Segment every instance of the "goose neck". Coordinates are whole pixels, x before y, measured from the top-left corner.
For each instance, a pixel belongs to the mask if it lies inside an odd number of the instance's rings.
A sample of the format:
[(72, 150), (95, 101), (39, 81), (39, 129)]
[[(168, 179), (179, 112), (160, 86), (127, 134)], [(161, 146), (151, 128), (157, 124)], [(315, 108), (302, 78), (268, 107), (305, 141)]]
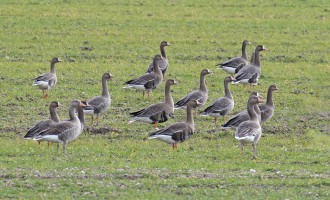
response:
[(246, 60), (247, 60), (246, 48), (246, 44), (247, 43), (243, 42), (242, 47), (242, 56), (241, 57)]
[(52, 121), (59, 122), (60, 120), (56, 110), (56, 108), (50, 108), (50, 117)]
[(107, 97), (111, 96), (110, 95), (108, 89), (107, 81), (104, 77), (102, 80), (102, 96)]
[(167, 83), (165, 86), (165, 103), (169, 105), (173, 105), (174, 107), (174, 102), (172, 96), (171, 97), (170, 87), (171, 85)]
[(270, 106), (271, 106), (275, 105), (273, 103), (273, 92), (269, 87), (267, 95), (267, 99), (266, 104)]
[(226, 80), (225, 79), (224, 84), (225, 96), (228, 98), (233, 99), (233, 97), (229, 89), (228, 83), (230, 83)]
[(51, 62), (50, 72), (55, 74), (56, 72), (55, 67), (55, 63), (53, 62)]
[(247, 110), (251, 121), (258, 121), (257, 115), (254, 109), (254, 105), (256, 104), (253, 104), (249, 103), (247, 107)]
[(160, 46), (160, 50), (162, 57), (166, 59), (165, 46), (161, 45)]
[(200, 90), (206, 92), (207, 90), (206, 84), (205, 81), (205, 74), (202, 74), (201, 72), (200, 79)]
[(260, 52), (257, 48), (255, 51), (255, 56), (254, 65), (256, 66), (260, 66)]
[(194, 121), (192, 112), (193, 108), (193, 106), (188, 104), (187, 107), (187, 114), (186, 123), (194, 125)]

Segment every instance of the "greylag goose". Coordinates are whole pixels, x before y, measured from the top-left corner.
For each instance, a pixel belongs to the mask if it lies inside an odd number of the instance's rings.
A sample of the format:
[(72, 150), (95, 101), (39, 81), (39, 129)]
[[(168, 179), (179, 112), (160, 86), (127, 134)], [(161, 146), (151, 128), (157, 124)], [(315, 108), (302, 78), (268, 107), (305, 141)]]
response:
[(237, 84), (235, 83), (250, 84), (256, 85), (259, 78), (261, 74), (260, 55), (260, 51), (267, 50), (264, 46), (260, 45), (258, 45), (255, 50), (255, 58), (254, 63), (252, 63), (243, 67), (243, 68), (239, 70), (239, 72), (235, 75), (235, 79), (232, 83)]
[(96, 125), (98, 125), (99, 121), (99, 116), (103, 113), (108, 110), (111, 104), (111, 98), (108, 89), (107, 83), (113, 76), (112, 74), (108, 73), (104, 73), (102, 77), (102, 92), (101, 96), (97, 96), (90, 99), (86, 101), (88, 105), (84, 109), (84, 114), (87, 115), (91, 115), (91, 126), (93, 126), (94, 115), (96, 115)]
[(243, 67), (248, 64), (248, 61), (246, 51), (246, 46), (249, 44), (251, 44), (251, 42), (244, 40), (242, 44), (242, 53), (241, 57), (237, 57), (231, 58), (231, 59), (218, 64), (216, 65), (221, 69), (226, 72), (230, 74), (234, 74), (236, 73), (235, 70), (237, 67)]
[(38, 86), (41, 91), (42, 89), (43, 94), (43, 98), (48, 98), (48, 90), (52, 87), (56, 85), (57, 79), (55, 67), (55, 64), (62, 61), (58, 58), (54, 58), (51, 60), (51, 64), (50, 71), (51, 72), (42, 74), (31, 80), (34, 80), (33, 86)]
[[(59, 122), (61, 122), (57, 113), (57, 109), (60, 105), (59, 102), (55, 101), (54, 101), (50, 103), (49, 107), (50, 115), (50, 119), (41, 121), (38, 122), (28, 129), (28, 130), (25, 136), (24, 135), (24, 139), (32, 139), (37, 136), (40, 132)], [(41, 143), (39, 142), (38, 142), (39, 144)], [(49, 143), (48, 144), (49, 146)]]
[[(241, 123), (250, 119), (247, 110), (243, 110), (238, 113), (224, 124), (223, 126), (222, 124), (222, 129), (227, 129), (231, 128), (236, 129), (240, 123)], [(255, 104), (254, 107), (254, 109), (257, 115), (259, 122), (261, 121), (261, 113), (258, 104)], [(256, 92), (252, 92), (250, 96), (256, 96), (260, 98), (263, 98)]]
[(254, 105), (263, 102), (260, 98), (254, 95), (250, 97), (248, 101), (247, 108), (247, 109), (249, 116), (249, 120), (242, 122), (237, 128), (235, 133), (235, 137), (239, 142), (241, 147), (242, 155), (243, 153), (245, 144), (252, 143), (253, 151), (253, 159), (257, 158), (257, 148), (256, 146), (262, 134), (262, 130), (256, 113), (254, 109)]
[(234, 102), (233, 97), (228, 87), (228, 83), (234, 80), (233, 79), (232, 77), (226, 77), (224, 80), (224, 84), (225, 96), (217, 99), (210, 105), (200, 114), (203, 116), (213, 116), (214, 118), (215, 127), (217, 125), (217, 121), (218, 117), (222, 116), (223, 118), (223, 122), (225, 122), (225, 116), (230, 112), (231, 112), (234, 107)]
[(270, 85), (268, 91), (267, 96), (267, 100), (265, 104), (263, 104), (259, 105), (259, 106), (261, 113), (261, 122), (264, 122), (269, 120), (273, 116), (275, 107), (273, 101), (273, 91), (275, 91), (279, 89), (274, 85)]
[(137, 90), (142, 90), (143, 92), (143, 98), (145, 90), (149, 96), (150, 91), (154, 89), (159, 85), (160, 85), (163, 79), (163, 75), (159, 67), (158, 62), (163, 58), (159, 55), (156, 55), (153, 60), (154, 67), (154, 71), (150, 73), (145, 74), (139, 77), (126, 82), (124, 83), (128, 85), (123, 88), (133, 88)]
[[(158, 61), (158, 63), (159, 67), (162, 72), (164, 78), (166, 72), (168, 68), (168, 64), (169, 64), (165, 51), (165, 48), (166, 46), (170, 46), (170, 43), (166, 41), (162, 41), (160, 45), (160, 50), (162, 58), (162, 59)], [(154, 71), (153, 69), (154, 67), (153, 62), (151, 62), (148, 68), (147, 73), (150, 73)]]
[(196, 104), (196, 107), (199, 107), (205, 104), (208, 98), (208, 92), (205, 81), (205, 76), (212, 73), (212, 72), (207, 69), (203, 69), (200, 74), (200, 86), (198, 90), (195, 90), (189, 93), (184, 97), (175, 103), (174, 108), (177, 109), (181, 108), (186, 109), (186, 107), (187, 103), (191, 100), (198, 100), (200, 104)]
[(134, 112), (133, 112), (129, 114), (133, 117), (129, 122), (129, 124), (134, 122), (135, 121), (140, 121), (148, 123), (154, 124), (154, 128), (157, 128), (158, 123), (162, 123), (167, 121), (173, 115), (174, 111), (174, 103), (170, 90), (171, 85), (175, 85), (178, 83), (172, 79), (168, 79), (166, 83), (165, 88), (165, 100), (166, 101), (151, 105), (148, 107), (144, 109)]
[(171, 125), (163, 129), (161, 129), (150, 134), (148, 139), (157, 139), (166, 143), (171, 144), (172, 144), (173, 149), (177, 149), (177, 143), (179, 143), (183, 142), (188, 139), (193, 135), (194, 131), (194, 120), (192, 114), (192, 109), (193, 107), (197, 107), (200, 103), (196, 100), (190, 100), (187, 105), (187, 114), (186, 121), (184, 122), (179, 122)]
[(48, 129), (41, 131), (39, 135), (33, 138), (34, 140), (39, 141), (47, 141), (55, 143), (62, 143), (63, 145), (63, 151), (65, 155), (66, 153), (66, 145), (70, 142), (74, 140), (80, 135), (82, 131), (82, 127), (81, 123), (79, 119), (74, 112), (78, 109), (79, 105), (81, 107), (85, 107), (86, 105), (77, 100), (73, 100), (69, 108), (69, 114), (70, 120), (66, 121), (62, 121), (51, 126)]

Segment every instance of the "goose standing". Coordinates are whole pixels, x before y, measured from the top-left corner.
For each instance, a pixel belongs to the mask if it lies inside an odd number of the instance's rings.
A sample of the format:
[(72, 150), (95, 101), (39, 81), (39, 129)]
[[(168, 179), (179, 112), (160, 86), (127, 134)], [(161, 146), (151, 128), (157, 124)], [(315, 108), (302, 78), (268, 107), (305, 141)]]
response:
[[(57, 113), (57, 109), (60, 105), (59, 102), (55, 101), (54, 101), (50, 103), (49, 107), (50, 115), (50, 119), (41, 121), (38, 122), (31, 127), (29, 129), (24, 137), (24, 139), (32, 139), (37, 136), (40, 132), (61, 121)], [(39, 142), (38, 142), (39, 144), (41, 143)], [(49, 143), (48, 144), (49, 146)]]
[(137, 78), (124, 82), (128, 85), (123, 88), (133, 88), (137, 90), (142, 90), (143, 92), (143, 98), (144, 96), (144, 92), (146, 91), (149, 98), (149, 95), (150, 91), (154, 89), (159, 85), (160, 85), (163, 79), (163, 75), (159, 67), (158, 62), (163, 58), (159, 55), (156, 55), (153, 60), (154, 70), (153, 72), (145, 74)]
[(173, 149), (177, 149), (177, 143), (179, 143), (183, 142), (188, 139), (193, 135), (194, 131), (194, 120), (192, 114), (192, 109), (200, 104), (197, 100), (190, 100), (187, 105), (187, 114), (186, 121), (184, 122), (179, 122), (171, 125), (163, 129), (161, 129), (150, 134), (148, 139), (157, 139), (166, 143), (171, 144), (172, 144)]
[[(169, 62), (165, 52), (165, 48), (166, 46), (170, 46), (170, 43), (166, 41), (162, 41), (160, 45), (160, 50), (162, 58), (162, 59), (158, 61), (158, 63), (159, 67), (162, 72), (164, 78), (166, 71), (167, 71)], [(154, 71), (153, 69), (154, 67), (153, 62), (151, 62), (148, 68), (147, 73), (150, 73)]]
[(82, 127), (81, 123), (79, 119), (74, 112), (78, 109), (79, 105), (81, 107), (85, 107), (86, 105), (77, 100), (73, 100), (69, 108), (69, 115), (70, 119), (67, 121), (62, 121), (51, 126), (47, 129), (43, 131), (41, 131), (39, 135), (33, 138), (34, 140), (39, 141), (47, 141), (57, 143), (62, 143), (63, 145), (63, 151), (65, 155), (66, 153), (66, 145), (70, 142), (74, 140), (80, 135), (82, 131)]
[[(239, 126), (238, 125), (245, 121), (249, 120), (250, 118), (248, 113), (247, 110), (243, 110), (238, 113), (233, 117), (226, 122), (221, 128), (223, 129), (227, 129), (231, 128), (235, 129)], [(255, 104), (254, 107), (254, 109), (257, 115), (259, 122), (261, 121), (261, 113), (258, 104)], [(256, 96), (260, 98), (263, 98), (256, 92), (252, 92), (250, 96)]]
[(87, 115), (91, 115), (91, 126), (93, 126), (94, 115), (96, 115), (96, 125), (98, 125), (99, 121), (99, 116), (103, 113), (108, 110), (111, 104), (111, 98), (109, 93), (108, 88), (107, 82), (113, 77), (113, 75), (109, 73), (104, 73), (102, 77), (102, 92), (101, 96), (97, 96), (90, 99), (86, 101), (89, 106), (85, 107), (84, 110), (84, 114)]
[(174, 111), (174, 103), (170, 90), (171, 85), (175, 85), (178, 83), (172, 79), (168, 79), (166, 83), (165, 88), (165, 98), (164, 102), (159, 103), (151, 105), (148, 107), (144, 109), (134, 112), (133, 112), (129, 114), (133, 117), (129, 122), (129, 124), (134, 122), (135, 121), (140, 121), (154, 124), (154, 128), (157, 128), (158, 123), (162, 123), (165, 122), (173, 115)]
[(191, 100), (198, 100), (199, 102), (200, 103), (195, 105), (197, 106), (193, 108), (195, 108), (199, 107), (205, 104), (208, 98), (208, 92), (205, 81), (205, 76), (212, 73), (212, 72), (207, 69), (203, 69), (200, 74), (200, 86), (198, 90), (195, 90), (189, 93), (184, 97), (177, 102), (175, 103), (174, 108), (176, 109), (181, 108), (186, 109), (187, 103)]
[(217, 64), (217, 67), (219, 64), (219, 68), (226, 72), (230, 74), (233, 74), (238, 73), (234, 70), (238, 67), (243, 67), (248, 64), (248, 60), (246, 52), (246, 46), (249, 44), (253, 44), (245, 39), (242, 44), (242, 53), (241, 57), (235, 57), (221, 63)]
[(234, 80), (233, 79), (232, 77), (226, 77), (224, 80), (224, 84), (225, 96), (217, 99), (200, 114), (203, 116), (213, 116), (214, 118), (214, 122), (216, 127), (217, 125), (217, 121), (218, 117), (222, 116), (223, 118), (223, 122), (225, 122), (225, 116), (230, 112), (231, 112), (234, 107), (234, 102), (233, 97), (228, 87), (228, 83)]
[(31, 80), (34, 80), (33, 86), (38, 86), (41, 91), (42, 89), (43, 94), (43, 98), (47, 99), (48, 97), (48, 90), (52, 87), (56, 85), (57, 81), (56, 71), (55, 68), (55, 64), (62, 61), (58, 58), (54, 58), (51, 60), (51, 64), (50, 71), (51, 72), (42, 74)]
[(267, 121), (273, 117), (275, 107), (273, 101), (273, 91), (275, 91), (279, 89), (274, 85), (270, 85), (268, 91), (267, 96), (267, 100), (265, 104), (263, 104), (259, 105), (259, 106), (261, 113), (261, 122), (263, 122)]
[(258, 103), (262, 103), (263, 101), (258, 97), (254, 95), (253, 95), (248, 99), (247, 109), (249, 116), (249, 120), (245, 121), (240, 124), (239, 125), (236, 130), (235, 137), (240, 143), (242, 153), (243, 155), (244, 149), (244, 145), (250, 143), (252, 143), (253, 151), (253, 159), (257, 159), (257, 148), (256, 146), (262, 134), (262, 130), (256, 113), (254, 109), (254, 105)]
[(235, 75), (235, 79), (232, 83), (236, 84), (237, 83), (246, 84), (250, 84), (257, 85), (258, 80), (261, 74), (260, 54), (260, 51), (267, 50), (264, 46), (260, 45), (258, 45), (255, 50), (255, 58), (254, 63), (252, 63), (243, 67), (243, 68), (239, 70), (237, 74)]

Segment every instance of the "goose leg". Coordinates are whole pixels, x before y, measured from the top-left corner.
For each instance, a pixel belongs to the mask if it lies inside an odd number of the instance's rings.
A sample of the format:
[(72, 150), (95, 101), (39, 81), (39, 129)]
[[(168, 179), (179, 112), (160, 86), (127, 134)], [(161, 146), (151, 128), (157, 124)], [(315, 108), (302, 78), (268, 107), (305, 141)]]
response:
[(63, 152), (65, 156), (66, 154), (66, 142), (64, 142), (63, 145)]
[(59, 154), (59, 148), (60, 144), (58, 142), (57, 145), (57, 150)]
[(39, 145), (42, 143), (40, 141), (36, 141), (38, 142), (38, 146)]
[(257, 150), (256, 143), (254, 143), (252, 144), (253, 150), (253, 159), (256, 159), (257, 157)]
[(244, 153), (244, 145), (241, 143), (240, 143), (242, 156)]
[(91, 115), (91, 126), (93, 126), (93, 119), (94, 119), (93, 115)]
[(48, 99), (48, 90), (45, 90), (43, 98), (46, 99)]
[(157, 129), (158, 129), (158, 122), (155, 122), (154, 124), (154, 128)]
[(96, 125), (100, 124), (99, 123), (99, 115), (97, 115), (96, 118)]
[(145, 91), (143, 91), (143, 99), (145, 95)]
[(49, 148), (51, 143), (49, 141), (47, 142), (48, 144), (48, 148)]
[(215, 117), (214, 119), (214, 123), (216, 127), (217, 125), (217, 119), (219, 118)]

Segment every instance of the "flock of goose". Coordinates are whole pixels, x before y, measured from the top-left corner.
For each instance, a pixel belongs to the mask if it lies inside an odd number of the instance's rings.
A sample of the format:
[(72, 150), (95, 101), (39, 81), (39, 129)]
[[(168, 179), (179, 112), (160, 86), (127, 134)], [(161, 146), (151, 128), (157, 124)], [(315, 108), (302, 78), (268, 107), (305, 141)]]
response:
[[(272, 95), (273, 91), (278, 90), (275, 85), (269, 86), (266, 103), (257, 92), (252, 92), (247, 102), (247, 109), (240, 112), (227, 121), (225, 118), (234, 108), (234, 99), (229, 89), (229, 83), (235, 84), (239, 83), (244, 85), (248, 84), (252, 87), (257, 84), (261, 74), (260, 52), (267, 49), (264, 46), (258, 45), (252, 55), (250, 64), (248, 62), (246, 52), (246, 46), (252, 43), (244, 39), (242, 46), (242, 55), (218, 64), (219, 68), (232, 75), (224, 78), (224, 96), (216, 99), (201, 112), (200, 115), (214, 117), (214, 122), (217, 127), (218, 118), (223, 116), (223, 122), (222, 129), (226, 129), (231, 128), (236, 130), (235, 137), (240, 143), (242, 153), (245, 144), (252, 144), (253, 150), (253, 158), (257, 158), (257, 153), (256, 146), (262, 134), (262, 129), (260, 123), (268, 120), (273, 116), (274, 110), (274, 105)], [(197, 115), (197, 108), (205, 105), (208, 99), (208, 90), (205, 81), (205, 76), (213, 73), (207, 69), (203, 69), (200, 73), (200, 84), (199, 89), (192, 91), (175, 103), (171, 95), (170, 87), (178, 83), (172, 79), (168, 79), (165, 84), (165, 98), (163, 102), (151, 105), (135, 112), (130, 113), (131, 119), (128, 123), (130, 124), (137, 121), (153, 124), (156, 130), (149, 135), (149, 139), (156, 139), (172, 145), (173, 149), (177, 149), (177, 143), (183, 142), (192, 136), (195, 129), (193, 109), (196, 110), (195, 114)], [(81, 133), (84, 127), (84, 115), (91, 115), (91, 124), (94, 125), (94, 114), (96, 117), (96, 124), (99, 124), (99, 116), (108, 110), (111, 104), (111, 100), (107, 85), (107, 82), (114, 76), (109, 73), (104, 73), (102, 77), (102, 92), (101, 96), (96, 96), (86, 101), (73, 100), (69, 108), (69, 119), (61, 121), (59, 118), (56, 110), (60, 104), (54, 100), (49, 107), (50, 115), (50, 119), (38, 122), (30, 128), (24, 138), (39, 141), (37, 142), (45, 141), (53, 143), (57, 143), (57, 149), (62, 142), (64, 154), (66, 153), (66, 145), (77, 138)], [(143, 97), (147, 92), (147, 95), (161, 84), (168, 69), (168, 60), (165, 51), (165, 46), (170, 46), (170, 42), (162, 41), (160, 45), (161, 55), (156, 55), (146, 71), (146, 73), (134, 79), (125, 82), (125, 88), (131, 88), (143, 91)], [(38, 86), (43, 93), (43, 98), (48, 98), (48, 90), (56, 84), (57, 80), (55, 68), (55, 64), (62, 61), (58, 58), (53, 58), (51, 62), (51, 68), (49, 73), (42, 74), (34, 79), (33, 85)], [(175, 109), (186, 109), (186, 120), (182, 122), (178, 122), (158, 130), (158, 123), (162, 123), (167, 121), (172, 117)]]

